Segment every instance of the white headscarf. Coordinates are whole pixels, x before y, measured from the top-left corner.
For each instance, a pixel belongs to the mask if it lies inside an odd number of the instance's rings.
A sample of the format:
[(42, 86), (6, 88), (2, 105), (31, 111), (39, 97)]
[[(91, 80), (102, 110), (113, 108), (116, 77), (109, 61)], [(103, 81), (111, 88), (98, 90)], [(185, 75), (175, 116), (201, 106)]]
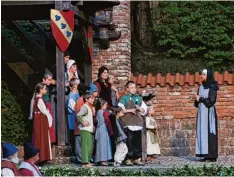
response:
[[(69, 70), (74, 63), (76, 63), (75, 60), (70, 59), (67, 63), (67, 73), (70, 79), (70, 74)], [(78, 75), (77, 71), (76, 71), (75, 75), (78, 79), (79, 78)]]
[(207, 75), (207, 69), (203, 69), (202, 73), (206, 75)]

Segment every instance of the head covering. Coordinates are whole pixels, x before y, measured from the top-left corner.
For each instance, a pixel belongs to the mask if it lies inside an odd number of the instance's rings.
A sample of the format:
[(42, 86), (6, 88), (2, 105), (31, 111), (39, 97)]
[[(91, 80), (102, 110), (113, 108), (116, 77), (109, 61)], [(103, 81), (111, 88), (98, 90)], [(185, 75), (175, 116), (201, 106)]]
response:
[[(70, 69), (72, 65), (76, 64), (75, 60), (69, 59), (71, 60), (68, 60), (66, 67), (67, 65), (67, 73), (70, 79), (70, 75), (69, 70)], [(78, 79), (79, 78), (78, 75), (77, 71), (75, 74), (75, 75)]]
[(216, 81), (215, 81), (213, 73), (211, 69), (205, 69), (201, 72), (206, 75), (207, 75), (207, 78), (205, 82), (203, 82), (203, 85), (205, 89), (211, 88), (215, 90), (219, 90), (219, 88)]
[(69, 61), (68, 59), (67, 66), (67, 71), (69, 71), (69, 69), (70, 69), (72, 65), (76, 64), (75, 60), (70, 59)]
[(69, 52), (67, 51), (65, 52), (64, 53), (64, 57), (69, 56), (70, 56)]
[(24, 145), (24, 158), (25, 160), (29, 159), (33, 157), (39, 153), (39, 149), (35, 148), (33, 144), (28, 142), (25, 142)]
[(18, 149), (11, 143), (2, 143), (3, 158), (7, 158), (13, 155), (17, 152), (18, 152)]
[(207, 69), (203, 69), (202, 71), (202, 75), (203, 74), (207, 75)]
[(98, 92), (98, 89), (96, 85), (92, 83), (89, 85), (89, 93)]
[(98, 71), (100, 71), (98, 73), (98, 77), (100, 77), (102, 73), (106, 70), (109, 72), (108, 68), (104, 66), (101, 66)]

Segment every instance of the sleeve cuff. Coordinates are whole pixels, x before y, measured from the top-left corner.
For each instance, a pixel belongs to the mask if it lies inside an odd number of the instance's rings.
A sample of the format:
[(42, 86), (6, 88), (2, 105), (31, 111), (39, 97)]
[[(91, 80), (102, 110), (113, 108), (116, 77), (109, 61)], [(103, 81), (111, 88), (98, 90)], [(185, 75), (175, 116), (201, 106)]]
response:
[(202, 97), (200, 97), (199, 100), (199, 102), (203, 102), (204, 98)]

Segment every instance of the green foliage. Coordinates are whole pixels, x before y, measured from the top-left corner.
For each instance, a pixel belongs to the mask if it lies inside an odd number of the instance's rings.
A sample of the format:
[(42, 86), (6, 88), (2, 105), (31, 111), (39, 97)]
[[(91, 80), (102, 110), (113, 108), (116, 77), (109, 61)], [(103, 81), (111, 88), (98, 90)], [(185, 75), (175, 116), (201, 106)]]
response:
[[(28, 61), (29, 61), (33, 60), (31, 56), (29, 54), (27, 50), (24, 46), (22, 42), (21, 41), (21, 40), (13, 30), (9, 29), (5, 23), (3, 21), (1, 24), (2, 35), (6, 35), (7, 38), (12, 41), (19, 50), (21, 54), (25, 56)], [(3, 49), (4, 51), (4, 46)]]
[(155, 7), (153, 12), (156, 18), (154, 21), (153, 27), (157, 40), (155, 45), (158, 50), (158, 52), (166, 58), (172, 59), (174, 58), (182, 60), (188, 60), (192, 63), (197, 60), (201, 60), (207, 66), (212, 68), (217, 71), (232, 70), (234, 69), (233, 63), (234, 63), (234, 2), (212, 2), (198, 1), (196, 2), (180, 1), (178, 2), (159, 2), (158, 7)]
[(43, 175), (46, 176), (233, 176), (234, 174), (234, 167), (211, 166), (209, 167), (205, 166), (201, 167), (190, 167), (187, 165), (181, 168), (176, 168), (160, 173), (155, 169), (132, 169), (112, 168), (108, 169), (86, 168), (69, 168), (69, 166), (63, 167), (58, 167), (54, 166), (50, 167), (44, 167), (40, 169)]
[(27, 31), (28, 35), (34, 35), (39, 33), (39, 31), (27, 20), (21, 20), (16, 22), (20, 22), (19, 23), (25, 31), (26, 33)]
[(164, 74), (169, 73), (174, 74), (178, 72), (179, 73), (184, 74), (187, 72), (194, 73), (206, 67), (204, 63), (200, 60), (198, 60), (191, 62), (191, 60), (182, 60), (175, 58), (167, 58), (164, 56), (156, 53), (150, 52), (148, 52), (142, 49), (140, 49), (139, 45), (133, 42), (132, 45), (132, 70), (134, 74), (140, 74), (138, 73), (146, 74), (151, 73), (153, 74), (160, 73)]
[(1, 101), (1, 140), (3, 142), (10, 142), (15, 144), (16, 145), (20, 145), (24, 142), (23, 141), (27, 135), (25, 131), (25, 127), (23, 114), (21, 109), (20, 107), (15, 100), (15, 98), (13, 97), (8, 89), (7, 85), (3, 82), (1, 82), (2, 86), (1, 93), (2, 96)]

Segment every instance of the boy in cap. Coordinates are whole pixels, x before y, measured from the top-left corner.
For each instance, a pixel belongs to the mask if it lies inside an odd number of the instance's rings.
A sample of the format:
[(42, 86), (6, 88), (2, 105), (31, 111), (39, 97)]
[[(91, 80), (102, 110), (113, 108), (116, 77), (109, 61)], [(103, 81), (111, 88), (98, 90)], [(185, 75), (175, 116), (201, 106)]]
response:
[(24, 144), (24, 160), (19, 167), (19, 169), (21, 176), (42, 176), (38, 168), (35, 164), (39, 159), (39, 149), (35, 148), (32, 143), (26, 142)]
[(4, 176), (19, 176), (20, 174), (18, 170), (17, 169), (16, 164), (20, 163), (19, 162), (18, 153), (18, 149), (11, 143), (2, 143), (2, 147), (3, 157), (1, 163), (1, 175)]

